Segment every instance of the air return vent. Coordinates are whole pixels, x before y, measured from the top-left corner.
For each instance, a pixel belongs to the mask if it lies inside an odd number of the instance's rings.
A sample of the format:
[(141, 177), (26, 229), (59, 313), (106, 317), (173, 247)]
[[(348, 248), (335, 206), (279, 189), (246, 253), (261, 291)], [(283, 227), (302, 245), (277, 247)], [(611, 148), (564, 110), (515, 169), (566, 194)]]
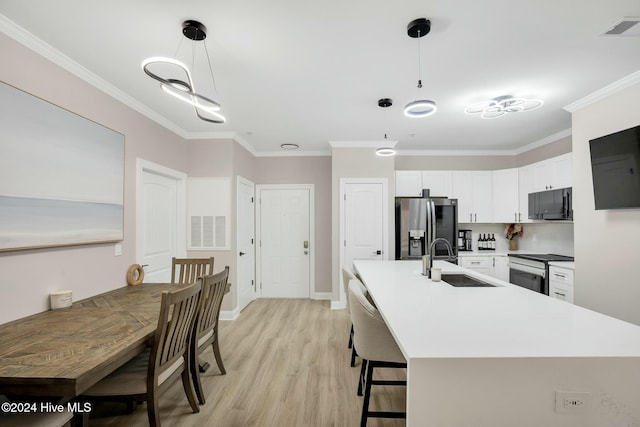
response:
[(608, 37), (640, 37), (640, 17), (624, 17), (614, 24), (605, 32), (601, 34), (601, 36)]

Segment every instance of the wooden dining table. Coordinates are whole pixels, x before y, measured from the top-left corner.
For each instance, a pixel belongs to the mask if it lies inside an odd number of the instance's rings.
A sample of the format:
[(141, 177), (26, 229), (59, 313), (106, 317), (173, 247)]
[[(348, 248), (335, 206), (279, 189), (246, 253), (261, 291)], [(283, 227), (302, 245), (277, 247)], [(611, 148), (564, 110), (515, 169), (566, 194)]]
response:
[(157, 326), (162, 291), (184, 285), (156, 284), (142, 284), (120, 288), (73, 303), (71, 307), (44, 312), (0, 325), (0, 394), (15, 398), (45, 398), (68, 401), (76, 397), (142, 351), (152, 338)]

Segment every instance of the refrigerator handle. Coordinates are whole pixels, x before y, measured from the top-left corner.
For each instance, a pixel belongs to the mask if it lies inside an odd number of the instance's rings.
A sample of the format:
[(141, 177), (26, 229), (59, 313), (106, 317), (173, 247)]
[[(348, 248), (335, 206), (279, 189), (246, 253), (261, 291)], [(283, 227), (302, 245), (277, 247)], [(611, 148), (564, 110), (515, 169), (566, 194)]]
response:
[(432, 219), (431, 221), (432, 214), (431, 212), (432, 204), (431, 200), (426, 200), (426, 222), (427, 220), (426, 229), (426, 234), (425, 243), (424, 254), (427, 255), (432, 239)]
[(436, 218), (435, 205), (434, 203), (431, 199), (429, 202), (431, 206), (431, 215), (430, 219), (431, 223), (431, 234), (430, 245), (437, 236), (436, 223)]

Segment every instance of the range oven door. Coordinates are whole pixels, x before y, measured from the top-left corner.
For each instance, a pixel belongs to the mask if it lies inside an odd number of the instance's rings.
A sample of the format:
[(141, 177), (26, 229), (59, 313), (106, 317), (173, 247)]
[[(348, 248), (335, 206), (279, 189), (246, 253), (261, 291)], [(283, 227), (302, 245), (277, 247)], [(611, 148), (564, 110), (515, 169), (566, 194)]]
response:
[(548, 290), (546, 288), (545, 271), (524, 265), (522, 265), (511, 262), (509, 265), (509, 282), (516, 285), (526, 288), (539, 293), (548, 294)]

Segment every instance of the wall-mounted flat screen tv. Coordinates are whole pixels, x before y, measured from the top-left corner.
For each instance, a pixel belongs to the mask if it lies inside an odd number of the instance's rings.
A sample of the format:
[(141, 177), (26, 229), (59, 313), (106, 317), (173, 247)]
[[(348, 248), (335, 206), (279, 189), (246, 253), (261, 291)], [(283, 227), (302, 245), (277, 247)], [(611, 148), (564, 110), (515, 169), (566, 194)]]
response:
[(597, 210), (635, 208), (640, 208), (640, 126), (635, 127), (597, 138), (589, 141), (590, 147), (595, 208)]

